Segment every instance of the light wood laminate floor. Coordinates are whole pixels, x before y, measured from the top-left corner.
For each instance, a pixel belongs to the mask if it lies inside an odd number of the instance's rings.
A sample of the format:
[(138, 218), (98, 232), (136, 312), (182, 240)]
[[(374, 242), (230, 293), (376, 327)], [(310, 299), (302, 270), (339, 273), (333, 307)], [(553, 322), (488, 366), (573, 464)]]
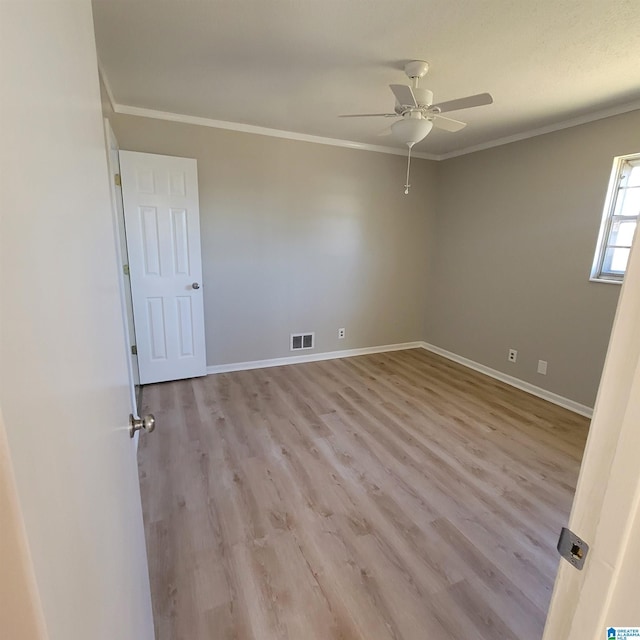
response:
[(227, 374), (144, 387), (144, 405), (156, 414), (158, 429), (140, 440), (139, 463), (157, 640), (510, 640), (540, 640), (559, 559), (555, 547), (560, 527), (567, 522), (588, 427), (588, 420), (423, 350), (413, 350)]

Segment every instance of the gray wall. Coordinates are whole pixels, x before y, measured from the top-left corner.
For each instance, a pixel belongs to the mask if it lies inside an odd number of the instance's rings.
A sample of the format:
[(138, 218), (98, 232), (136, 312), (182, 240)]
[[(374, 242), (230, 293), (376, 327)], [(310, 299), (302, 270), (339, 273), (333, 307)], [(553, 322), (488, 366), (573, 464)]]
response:
[[(613, 157), (639, 151), (640, 110), (438, 163), (437, 172), (438, 196), (434, 232), (436, 241), (427, 282), (428, 310), (425, 316), (425, 341), (592, 407), (594, 402), (619, 294), (619, 286), (588, 281)], [(536, 373), (538, 358), (550, 363), (546, 377)], [(518, 363), (507, 363), (507, 350), (511, 347), (518, 350)]]
[[(432, 233), (431, 229), (435, 200), (435, 162), (423, 160), (412, 162), (411, 195), (404, 196), (406, 157), (288, 140), (139, 117), (109, 114), (121, 149), (190, 157), (198, 160), (207, 350), (207, 363), (212, 365), (289, 356), (289, 334), (298, 331), (316, 331), (316, 352), (381, 345), (421, 340), (427, 293), (424, 284)], [(337, 329), (346, 327), (346, 339), (338, 340)]]
[[(317, 352), (423, 340), (581, 403), (593, 406), (620, 288), (616, 285), (592, 283), (588, 279), (613, 157), (639, 151), (635, 132), (640, 126), (638, 111), (437, 163), (423, 160), (412, 163), (412, 193), (403, 195), (405, 159), (401, 157), (109, 113), (122, 149), (198, 158), (208, 360), (211, 365), (289, 356), (288, 335), (295, 331), (316, 331)], [(536, 373), (538, 358), (549, 362), (546, 377)], [(518, 363), (506, 362), (509, 347), (518, 349)], [(337, 328), (346, 327), (347, 339), (337, 340)]]

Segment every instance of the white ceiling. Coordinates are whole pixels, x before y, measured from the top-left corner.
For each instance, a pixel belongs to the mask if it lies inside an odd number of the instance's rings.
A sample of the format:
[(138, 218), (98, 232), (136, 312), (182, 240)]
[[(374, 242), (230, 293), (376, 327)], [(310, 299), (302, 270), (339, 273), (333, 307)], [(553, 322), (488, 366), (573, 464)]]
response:
[(395, 103), (387, 84), (409, 82), (401, 69), (408, 59), (426, 59), (432, 66), (422, 85), (433, 91), (437, 102), (486, 91), (494, 95), (493, 105), (447, 114), (468, 122), (468, 128), (455, 134), (434, 130), (415, 150), (439, 156), (614, 108), (640, 107), (640, 0), (112, 0), (93, 0), (99, 60), (117, 104), (378, 145), (397, 146), (393, 139), (376, 135), (392, 121), (384, 118), (338, 119), (340, 113), (389, 112)]

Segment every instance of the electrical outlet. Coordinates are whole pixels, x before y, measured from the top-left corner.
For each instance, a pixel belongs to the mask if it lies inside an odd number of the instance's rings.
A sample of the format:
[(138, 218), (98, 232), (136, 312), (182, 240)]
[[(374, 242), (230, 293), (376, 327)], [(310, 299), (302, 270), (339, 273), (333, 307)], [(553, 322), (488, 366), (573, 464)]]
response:
[(340, 339), (344, 339), (345, 337), (345, 328), (339, 328), (338, 331), (338, 338)]
[(539, 374), (546, 375), (547, 373), (547, 361), (541, 360), (539, 360), (538, 363), (537, 371)]
[(517, 350), (513, 349), (509, 349), (508, 354), (508, 361), (514, 363), (517, 361)]

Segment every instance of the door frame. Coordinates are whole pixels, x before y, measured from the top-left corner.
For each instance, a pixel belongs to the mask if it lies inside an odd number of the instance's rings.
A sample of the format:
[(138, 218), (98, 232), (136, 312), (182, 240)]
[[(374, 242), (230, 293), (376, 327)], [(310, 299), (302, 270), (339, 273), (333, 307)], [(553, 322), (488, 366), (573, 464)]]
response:
[(640, 264), (639, 232), (636, 236), (621, 292), (570, 517), (568, 527), (589, 544), (590, 548), (583, 571), (579, 571), (567, 562), (561, 561), (553, 592), (543, 640), (598, 640), (605, 637), (607, 627), (640, 625), (640, 612), (636, 608), (635, 619), (611, 620), (608, 615), (611, 606), (621, 594), (616, 590), (623, 571), (629, 571), (624, 558), (631, 558), (634, 542), (631, 535), (640, 518), (640, 466), (637, 461), (640, 444)]
[[(122, 247), (126, 247), (126, 238), (122, 237), (122, 229), (124, 229), (124, 219), (120, 220), (120, 212), (117, 204), (118, 198), (122, 199), (118, 192), (115, 176), (119, 174), (119, 162), (118, 158), (119, 150), (118, 142), (110, 122), (108, 118), (104, 118), (105, 141), (109, 174), (111, 205), (116, 243), (116, 250), (118, 265), (118, 281), (124, 334), (129, 386), (131, 405), (131, 412), (134, 418), (139, 418), (139, 406), (136, 379), (133, 366), (137, 366), (132, 357), (131, 347), (135, 344), (135, 334), (133, 337), (128, 327), (134, 326), (133, 317), (129, 318), (128, 308), (133, 309), (133, 304), (127, 305), (127, 292), (124, 280), (124, 265), (128, 264), (128, 259), (123, 253)], [(135, 438), (136, 447), (139, 439), (139, 432), (135, 433)]]

